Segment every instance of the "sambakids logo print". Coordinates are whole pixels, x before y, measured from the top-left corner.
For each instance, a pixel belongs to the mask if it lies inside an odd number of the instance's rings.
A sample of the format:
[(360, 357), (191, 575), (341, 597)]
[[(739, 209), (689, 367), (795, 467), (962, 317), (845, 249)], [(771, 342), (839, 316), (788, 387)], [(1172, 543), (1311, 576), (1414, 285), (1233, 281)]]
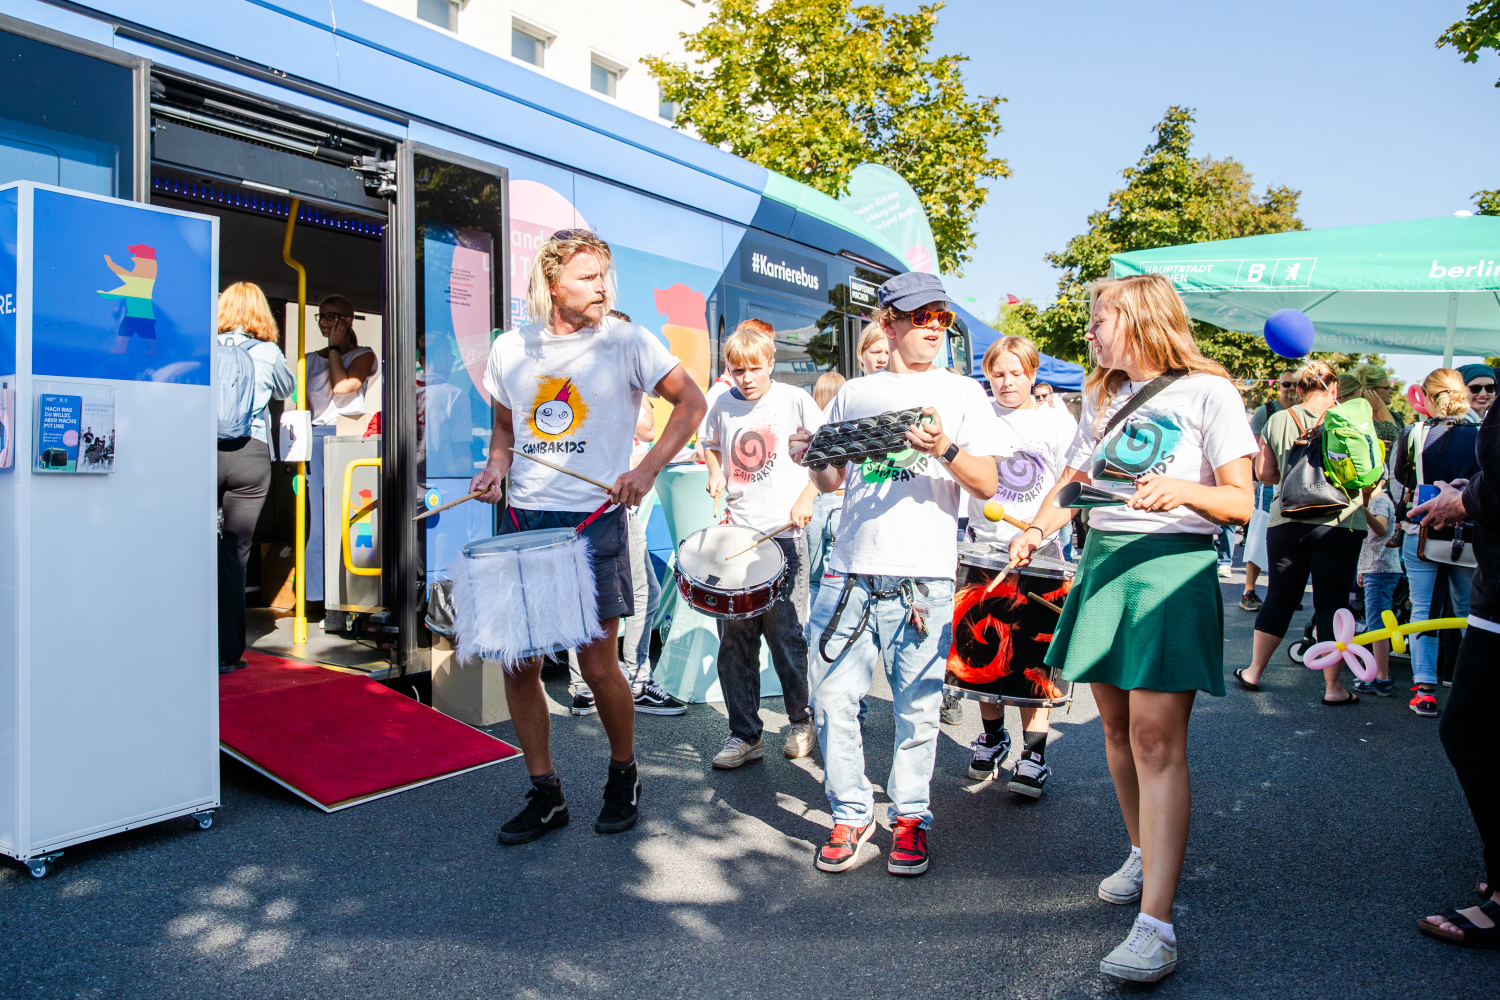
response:
[(541, 440), (524, 444), (522, 450), (528, 454), (545, 453), (578, 453), (584, 451), (587, 442), (582, 440), (560, 440), (575, 434), (586, 422), (589, 407), (570, 377), (548, 376), (540, 379), (529, 422), (534, 433)]
[(768, 426), (753, 429), (743, 428), (735, 432), (731, 442), (731, 476), (737, 482), (742, 484), (761, 481), (770, 475), (775, 463), (776, 436)]

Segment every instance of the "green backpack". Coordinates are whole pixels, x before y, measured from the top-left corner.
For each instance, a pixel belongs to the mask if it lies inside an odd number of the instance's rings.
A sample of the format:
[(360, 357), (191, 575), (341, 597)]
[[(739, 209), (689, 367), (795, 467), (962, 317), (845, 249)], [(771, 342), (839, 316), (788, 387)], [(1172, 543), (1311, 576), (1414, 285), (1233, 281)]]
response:
[(1366, 399), (1354, 398), (1327, 410), (1322, 424), (1324, 468), (1327, 479), (1348, 493), (1373, 485), (1381, 479), (1385, 458), (1384, 446), (1376, 434), (1372, 409)]

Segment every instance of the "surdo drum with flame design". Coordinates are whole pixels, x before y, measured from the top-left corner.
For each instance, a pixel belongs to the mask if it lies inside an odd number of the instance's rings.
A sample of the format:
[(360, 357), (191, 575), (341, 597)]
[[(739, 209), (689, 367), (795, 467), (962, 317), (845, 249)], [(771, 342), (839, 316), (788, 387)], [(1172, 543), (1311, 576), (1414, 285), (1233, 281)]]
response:
[(1047, 605), (1061, 606), (1072, 584), (1074, 567), (1050, 552), (1055, 543), (1038, 552), (1029, 565), (998, 580), (1008, 563), (1007, 547), (989, 543), (959, 543), (960, 574), (954, 600), (954, 617), (945, 691), (975, 700), (1034, 708), (1063, 706), (1072, 701), (1072, 683), (1061, 678), (1061, 671), (1043, 662), (1060, 614)]

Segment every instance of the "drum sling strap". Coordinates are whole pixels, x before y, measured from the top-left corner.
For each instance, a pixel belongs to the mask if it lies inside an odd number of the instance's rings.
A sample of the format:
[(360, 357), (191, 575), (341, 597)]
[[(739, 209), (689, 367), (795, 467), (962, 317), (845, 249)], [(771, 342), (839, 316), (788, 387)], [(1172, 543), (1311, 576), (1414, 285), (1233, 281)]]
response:
[(912, 579), (903, 579), (897, 587), (883, 591), (871, 591), (863, 606), (860, 619), (838, 656), (830, 657), (827, 652), (827, 644), (833, 637), (847, 605), (857, 574), (847, 574), (844, 579), (844, 585), (834, 612), (821, 634), (818, 645), (818, 651), (824, 662), (832, 664), (845, 654), (866, 628), (875, 602), (893, 596), (906, 596), (912, 607), (912, 622), (922, 634), (926, 634), (926, 626), (917, 611), (916, 588), (925, 586)]

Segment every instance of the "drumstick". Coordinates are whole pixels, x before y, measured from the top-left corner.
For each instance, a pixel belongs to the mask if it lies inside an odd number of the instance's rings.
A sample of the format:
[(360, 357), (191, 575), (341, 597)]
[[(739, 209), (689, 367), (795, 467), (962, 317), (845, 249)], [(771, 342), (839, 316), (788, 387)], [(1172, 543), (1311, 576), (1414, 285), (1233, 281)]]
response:
[(1012, 558), (1000, 573), (986, 587), (982, 593), (982, 597), (986, 596), (1006, 578), (1018, 565), (1018, 559)]
[(608, 492), (612, 490), (612, 486), (599, 480), (578, 472), (570, 470), (563, 466), (537, 456), (528, 454), (512, 446), (509, 450), (516, 454), (548, 467), (556, 471), (594, 485)]
[(484, 491), (483, 490), (473, 491), (461, 497), (436, 508), (420, 513), (413, 518), (413, 521), (420, 520), (437, 514), (463, 503), (481, 496)]
[(764, 541), (780, 533), (796, 526), (795, 521), (790, 521), (785, 524), (764, 533), (758, 535), (748, 544), (741, 549), (723, 557), (724, 562), (748, 552)]
[(986, 518), (993, 522), (1002, 520), (1024, 532), (1032, 525), (1005, 513), (1003, 505), (993, 500), (986, 503), (983, 507), (983, 512)]
[(1041, 604), (1045, 607), (1059, 614), (1062, 614), (1062, 609), (1039, 595), (1032, 593), (1028, 593), (1027, 598)]

